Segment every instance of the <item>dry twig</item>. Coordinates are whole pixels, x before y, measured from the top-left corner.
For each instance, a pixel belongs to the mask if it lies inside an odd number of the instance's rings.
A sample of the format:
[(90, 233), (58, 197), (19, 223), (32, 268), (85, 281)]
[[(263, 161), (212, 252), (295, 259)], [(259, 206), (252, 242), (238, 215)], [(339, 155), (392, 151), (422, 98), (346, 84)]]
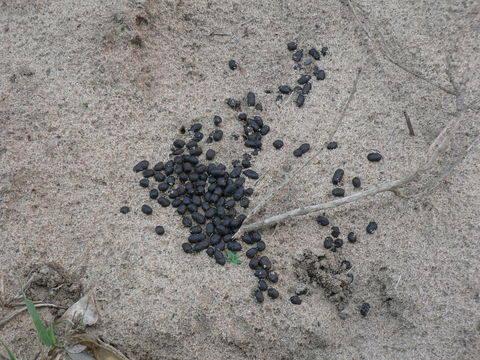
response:
[[(21, 313), (27, 310), (27, 307), (23, 307), (21, 308), (16, 310), (11, 313), (1, 320), (0, 321), (0, 329), (7, 323), (16, 316)], [(37, 308), (43, 307), (47, 307), (61, 309), (65, 309), (65, 307), (47, 303), (41, 303), (33, 305)]]

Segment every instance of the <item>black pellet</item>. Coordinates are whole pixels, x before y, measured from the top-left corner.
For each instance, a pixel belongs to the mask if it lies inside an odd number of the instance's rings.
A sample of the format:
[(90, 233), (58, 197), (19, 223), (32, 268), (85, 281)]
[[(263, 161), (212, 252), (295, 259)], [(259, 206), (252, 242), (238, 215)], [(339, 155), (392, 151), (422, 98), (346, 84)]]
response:
[(361, 181), (359, 177), (354, 177), (352, 180), (352, 185), (356, 188), (357, 188), (361, 187)]
[(151, 215), (153, 211), (151, 207), (145, 204), (143, 205), (142, 206), (141, 211), (145, 214), (147, 215)]
[(227, 243), (227, 248), (231, 251), (236, 252), (241, 251), (242, 247), (243, 246), (239, 243), (235, 241), (231, 241)]
[(377, 162), (381, 160), (382, 159), (382, 155), (378, 153), (371, 153), (367, 155), (367, 159), (372, 162)]
[(159, 235), (163, 235), (165, 232), (165, 230), (163, 226), (156, 226), (155, 228), (155, 232)]
[(311, 144), (306, 143), (302, 144), (299, 148), (302, 152), (302, 154), (304, 154), (310, 150), (310, 145)]
[(255, 104), (255, 94), (252, 92), (248, 92), (247, 97), (247, 105), (250, 106), (254, 106)]
[(182, 224), (186, 227), (191, 227), (192, 225), (192, 220), (188, 217), (186, 216), (182, 218)]
[(258, 260), (254, 258), (252, 258), (249, 263), (249, 267), (253, 270), (256, 270), (258, 266)]
[(360, 314), (363, 316), (366, 316), (370, 310), (371, 307), (370, 304), (366, 303), (363, 303), (360, 310)]
[(347, 260), (343, 260), (341, 263), (341, 266), (345, 268), (345, 270), (350, 270), (352, 267), (351, 262)]
[(185, 145), (185, 141), (178, 139), (174, 141), (173, 144), (176, 148), (183, 148)]
[(293, 61), (298, 62), (302, 59), (303, 55), (303, 50), (299, 50), (297, 51), (292, 55), (292, 59)]
[(139, 183), (140, 186), (145, 188), (149, 186), (149, 182), (150, 183), (148, 179), (144, 178), (140, 180)]
[(153, 176), (154, 176), (155, 172), (151, 169), (147, 169), (143, 171), (142, 174), (145, 178), (149, 178)]
[(160, 171), (164, 169), (164, 163), (162, 162), (158, 162), (153, 168), (154, 171)]
[(151, 189), (149, 192), (149, 196), (151, 199), (155, 199), (158, 198), (159, 194), (158, 190), (156, 189)]
[(213, 257), (215, 250), (213, 247), (208, 247), (206, 252), (208, 256)]
[(287, 48), (289, 51), (293, 51), (297, 49), (297, 43), (295, 42), (290, 42), (287, 44)]
[(259, 260), (259, 266), (266, 270), (270, 270), (272, 266), (271, 262), (267, 256), (261, 256)]
[(326, 56), (328, 52), (328, 47), (322, 47), (321, 52), (323, 56)]
[(264, 251), (266, 247), (265, 242), (261, 241), (260, 240), (257, 244), (257, 250), (260, 251)]
[(202, 227), (197, 225), (195, 225), (190, 228), (190, 233), (193, 234), (198, 234), (202, 232)]
[(123, 214), (127, 214), (130, 210), (130, 208), (126, 206), (120, 208), (120, 212)]
[(263, 269), (257, 269), (254, 274), (257, 278), (261, 279), (265, 279), (267, 276), (267, 272)]
[(338, 248), (342, 247), (343, 245), (343, 240), (341, 239), (336, 239), (334, 242), (335, 247)]
[(142, 160), (144, 161), (141, 161), (134, 166), (133, 169), (134, 172), (139, 172), (144, 170), (148, 168), (149, 164), (150, 163), (146, 160)]
[(245, 243), (250, 245), (253, 244), (254, 244), (254, 242), (251, 236), (247, 234), (243, 234), (241, 238)]
[(214, 159), (216, 154), (216, 152), (214, 150), (211, 149), (207, 150), (207, 151), (205, 155), (207, 160), (211, 160), (210, 161)]
[(326, 78), (326, 74), (324, 70), (321, 70), (317, 68), (317, 69), (314, 70), (313, 73), (315, 76), (317, 80), (324, 80)]
[(340, 235), (340, 231), (339, 227), (335, 226), (331, 228), (331, 235), (336, 238)]
[(251, 196), (253, 194), (253, 190), (252, 188), (248, 188), (244, 190), (244, 195), (247, 196)]
[(237, 109), (239, 108), (241, 104), (240, 101), (237, 100), (232, 98), (229, 98), (225, 100), (225, 102), (226, 104), (233, 109)]
[(307, 94), (311, 91), (312, 86), (313, 85), (309, 82), (305, 84), (302, 89), (302, 94), (306, 95)]
[(226, 261), (224, 256), (221, 250), (216, 249), (214, 255), (216, 263), (220, 265), (225, 265)]
[(266, 291), (268, 288), (268, 286), (265, 280), (261, 279), (262, 280), (259, 280), (258, 284), (259, 290), (264, 291)]
[(342, 180), (344, 174), (344, 170), (342, 169), (337, 169), (334, 173), (333, 177), (332, 178), (332, 182), (334, 185), (338, 185)]
[(247, 258), (253, 258), (257, 253), (259, 251), (255, 248), (249, 248), (251, 249), (247, 250), (246, 254)]
[(177, 208), (181, 205), (182, 205), (182, 200), (178, 198), (177, 198), (173, 200), (171, 204), (172, 204), (172, 207)]
[(305, 99), (304, 95), (300, 94), (299, 94), (296, 100), (296, 103), (298, 107), (304, 106), (303, 105), (305, 101)]
[(198, 243), (206, 239), (206, 235), (202, 233), (198, 234), (192, 234), (188, 237), (188, 241), (191, 243)]
[[(177, 211), (178, 214), (183, 215), (186, 213), (187, 209), (187, 207), (186, 206), (182, 204), (183, 205), (178, 206)], [(172, 204), (173, 206), (173, 203)]]
[(309, 50), (309, 53), (315, 60), (319, 60), (320, 58), (320, 53), (314, 48), (313, 48)]
[(263, 136), (268, 134), (270, 130), (270, 127), (267, 125), (263, 125), (260, 129), (260, 131), (259, 131), (262, 136), (263, 134)]
[(336, 149), (338, 146), (339, 145), (335, 142), (331, 142), (327, 144), (327, 149), (329, 150)]
[(185, 149), (175, 149), (174, 151), (173, 149), (171, 154), (174, 155), (179, 155), (184, 153)]
[(293, 151), (293, 155), (296, 157), (301, 157), (303, 155), (303, 151), (302, 153), (301, 149), (296, 149)]
[(222, 139), (223, 135), (223, 131), (221, 130), (215, 130), (212, 135), (213, 140), (216, 141), (220, 141)]
[(292, 304), (296, 305), (300, 305), (302, 302), (302, 301), (299, 296), (295, 295), (291, 297), (290, 296), (290, 300)]
[(228, 63), (229, 68), (232, 70), (236, 70), (238, 66), (235, 60), (230, 60)]
[(192, 253), (193, 251), (191, 244), (187, 243), (183, 243), (182, 245), (182, 249), (183, 249), (185, 253)]
[[(202, 148), (198, 147), (194, 147), (189, 150), (189, 154), (193, 156), (193, 157), (198, 156), (202, 154)], [(198, 134), (202, 134), (200, 133), (195, 133)]]
[(318, 216), (316, 219), (317, 223), (322, 226), (326, 226), (330, 224), (329, 219), (323, 216)]
[(249, 199), (245, 197), (240, 200), (240, 206), (243, 208), (248, 208), (249, 206)]
[(345, 194), (345, 192), (343, 188), (336, 188), (332, 190), (332, 195), (338, 197), (343, 197)]
[(367, 226), (366, 231), (368, 232), (366, 233), (372, 234), (377, 230), (378, 226), (376, 222), (370, 222)]
[(253, 242), (257, 242), (261, 241), (261, 234), (259, 232), (255, 231), (251, 233), (251, 237)]
[(285, 94), (289, 94), (293, 91), (292, 90), (288, 85), (281, 85), (283, 86), (279, 86), (278, 88), (280, 92), (280, 93)]
[(330, 237), (326, 237), (324, 241), (324, 247), (325, 249), (329, 249), (333, 247), (333, 239)]
[(193, 132), (197, 132), (201, 130), (202, 128), (202, 124), (198, 123), (193, 124), (190, 128), (189, 131)]
[(209, 246), (209, 241), (205, 240), (195, 244), (193, 247), (193, 251), (198, 252), (202, 251), (208, 248)]
[(257, 290), (254, 293), (255, 299), (256, 297), (257, 302), (262, 303), (264, 302), (264, 296), (262, 292), (263, 291)]
[(274, 145), (275, 149), (279, 149), (283, 147), (284, 146), (284, 142), (281, 140), (276, 140), (273, 143), (273, 147)]
[(303, 75), (297, 80), (298, 84), (303, 85), (307, 83), (311, 78), (311, 76), (307, 75)]
[(272, 271), (269, 271), (267, 276), (268, 280), (272, 282), (273, 283), (277, 283), (279, 278), (278, 274)]
[(220, 125), (222, 122), (222, 118), (220, 116), (216, 115), (213, 118), (214, 125), (216, 126), (220, 126)]
[(238, 115), (238, 119), (242, 121), (246, 121), (247, 119), (247, 114), (245, 113), (241, 113)]
[(255, 109), (258, 111), (263, 111), (263, 107), (262, 104), (258, 103), (255, 105)]
[(167, 190), (169, 187), (170, 186), (166, 183), (161, 183), (158, 185), (158, 189), (163, 192)]
[(355, 233), (354, 232), (350, 232), (347, 237), (347, 238), (349, 242), (354, 243), (357, 241), (357, 237)]
[(210, 238), (210, 244), (213, 246), (215, 246), (219, 244), (221, 239), (221, 236), (218, 234), (213, 234)]
[(253, 170), (249, 169), (245, 170), (243, 172), (244, 175), (251, 179), (257, 179), (259, 178), (259, 174)]
[(166, 180), (166, 183), (171, 186), (174, 185), (176, 180), (174, 176), (168, 176)]
[(191, 214), (192, 219), (199, 224), (205, 224), (206, 221), (205, 216), (197, 212), (195, 212)]
[(279, 297), (279, 292), (274, 288), (272, 288), (270, 287), (267, 292), (268, 296), (273, 299), (275, 299)]

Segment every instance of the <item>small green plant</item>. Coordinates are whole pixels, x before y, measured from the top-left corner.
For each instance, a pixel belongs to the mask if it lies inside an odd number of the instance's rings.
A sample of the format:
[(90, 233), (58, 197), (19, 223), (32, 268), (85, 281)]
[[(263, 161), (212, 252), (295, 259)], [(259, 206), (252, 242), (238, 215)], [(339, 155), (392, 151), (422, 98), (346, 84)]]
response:
[(238, 257), (238, 255), (230, 250), (226, 250), (227, 258), (225, 259), (233, 264), (233, 265), (237, 265), (241, 264), (241, 260)]
[(32, 301), (25, 297), (24, 296), (24, 301), (31, 316), (41, 342), (49, 348), (54, 348), (57, 344), (57, 342), (54, 331), (54, 326), (53, 324), (48, 327), (47, 328), (41, 319), (39, 314)]
[(4, 347), (8, 355), (9, 359), (10, 360), (17, 360), (17, 359), (13, 353), (7, 345), (3, 344)]

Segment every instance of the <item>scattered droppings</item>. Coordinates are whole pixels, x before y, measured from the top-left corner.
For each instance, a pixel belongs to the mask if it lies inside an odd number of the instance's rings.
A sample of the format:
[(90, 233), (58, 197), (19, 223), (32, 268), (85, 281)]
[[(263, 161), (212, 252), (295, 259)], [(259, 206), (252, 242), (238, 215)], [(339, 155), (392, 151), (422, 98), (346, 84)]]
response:
[(363, 316), (367, 316), (367, 315), (369, 312), (371, 307), (369, 303), (363, 303), (360, 310), (360, 314)]
[(317, 223), (321, 225), (322, 226), (328, 226), (330, 222), (329, 222), (328, 218), (327, 218), (323, 216), (318, 216), (316, 219)]
[(303, 55), (303, 50), (299, 50), (297, 51), (292, 55), (292, 59), (293, 61), (298, 62), (302, 59)]
[(377, 162), (381, 160), (382, 160), (382, 155), (378, 153), (371, 153), (367, 155), (367, 159), (372, 162)]
[(290, 296), (290, 300), (292, 304), (296, 305), (300, 305), (302, 302), (302, 301), (299, 296), (295, 295), (291, 297)]
[(155, 228), (155, 232), (159, 235), (163, 235), (165, 232), (165, 230), (163, 226), (156, 226)]
[(332, 178), (332, 182), (334, 185), (338, 185), (342, 180), (344, 174), (344, 170), (342, 169), (337, 169), (334, 173), (333, 177)]
[(283, 147), (284, 146), (284, 142), (281, 140), (275, 140), (273, 143), (273, 145), (275, 149), (279, 149)]
[(145, 204), (143, 205), (142, 206), (141, 210), (144, 214), (148, 215), (151, 215), (153, 212), (152, 208), (149, 206)]
[(228, 64), (229, 68), (232, 70), (236, 70), (238, 66), (235, 60), (230, 60)]
[(352, 243), (355, 243), (357, 241), (357, 237), (355, 233), (354, 232), (350, 232), (347, 236), (348, 241)]
[(122, 214), (126, 214), (130, 212), (130, 208), (126, 206), (120, 208), (120, 211)]
[(314, 48), (313, 48), (309, 50), (309, 54), (316, 60), (320, 60), (320, 53)]
[(354, 177), (352, 180), (352, 184), (354, 188), (358, 188), (361, 187), (361, 181), (359, 177)]
[(298, 43), (293, 42), (289, 42), (287, 45), (288, 50), (290, 51), (294, 51), (296, 50), (298, 45), (296, 44)]
[(327, 149), (330, 150), (336, 149), (338, 146), (337, 142), (331, 142), (327, 144)]
[(367, 226), (366, 231), (367, 233), (372, 234), (377, 230), (378, 226), (376, 222), (370, 222)]
[(332, 190), (332, 195), (336, 197), (343, 197), (345, 194), (345, 190), (342, 188), (336, 188)]

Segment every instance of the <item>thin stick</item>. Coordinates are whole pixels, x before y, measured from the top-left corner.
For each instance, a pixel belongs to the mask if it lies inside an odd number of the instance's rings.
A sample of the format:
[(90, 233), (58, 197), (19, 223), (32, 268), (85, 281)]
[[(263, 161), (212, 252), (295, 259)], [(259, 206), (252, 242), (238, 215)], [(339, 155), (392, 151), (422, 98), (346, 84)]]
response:
[(239, 24), (239, 26), (242, 26), (247, 24), (251, 22), (256, 18), (252, 17)]
[[(0, 328), (1, 328), (12, 319), (19, 314), (27, 310), (27, 307), (23, 307), (14, 311), (1, 320), (0, 321)], [(37, 308), (46, 307), (61, 309), (65, 309), (65, 307), (47, 303), (39, 303), (41, 304), (37, 304), (33, 305)]]
[(404, 116), (406, 121), (410, 136), (415, 136), (414, 130), (409, 117), (405, 110), (403, 112)]

